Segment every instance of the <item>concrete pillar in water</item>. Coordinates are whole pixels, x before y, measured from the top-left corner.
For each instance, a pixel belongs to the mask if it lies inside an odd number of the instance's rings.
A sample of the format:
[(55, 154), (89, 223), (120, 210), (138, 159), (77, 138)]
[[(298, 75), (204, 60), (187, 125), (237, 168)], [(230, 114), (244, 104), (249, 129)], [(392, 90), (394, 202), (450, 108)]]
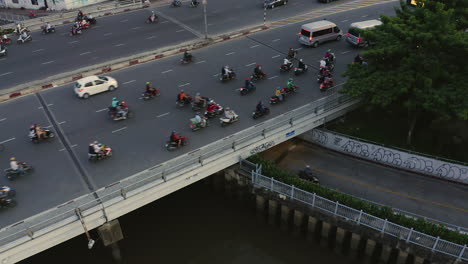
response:
[(98, 233), (105, 247), (110, 245), (112, 250), (112, 254), (115, 261), (120, 262), (122, 258), (120, 250), (118, 246), (117, 242), (123, 239), (123, 235), (118, 219), (115, 219), (114, 221), (108, 222), (101, 226), (97, 228)]
[(262, 196), (260, 195), (256, 195), (256, 206), (257, 212), (262, 213), (262, 215), (265, 210), (266, 199)]
[(329, 237), (329, 234), (331, 227), (330, 223), (324, 221), (322, 222), (321, 237), (321, 241), (320, 239), (321, 245), (326, 246), (328, 242)]
[(424, 258), (423, 258), (416, 256), (414, 258), (414, 264), (424, 264)]
[(316, 218), (312, 216), (308, 216), (307, 219), (307, 238), (309, 241), (313, 241), (314, 239), (315, 234), (317, 226), (318, 221), (317, 218)]
[(339, 253), (343, 252), (343, 249), (345, 242), (344, 243), (346, 231), (342, 228), (338, 227), (335, 226), (336, 229), (335, 234), (335, 242), (334, 251), (339, 254)]
[(268, 203), (268, 223), (271, 224), (275, 224), (278, 210), (278, 202), (274, 200), (269, 200)]
[(367, 242), (365, 250), (365, 255), (369, 256), (370, 257), (371, 257), (374, 251), (376, 246), (376, 242), (375, 241), (371, 239), (367, 239)]
[(357, 251), (359, 244), (361, 240), (361, 236), (355, 233), (352, 233), (351, 240), (351, 247), (352, 251)]
[(288, 228), (290, 221), (291, 213), (291, 209), (287, 206), (283, 204), (281, 206), (281, 227), (284, 231), (285, 230)]
[(382, 251), (380, 256), (380, 260), (384, 262), (385, 263), (389, 263), (391, 254), (392, 254), (392, 248), (388, 246), (384, 245), (383, 244)]

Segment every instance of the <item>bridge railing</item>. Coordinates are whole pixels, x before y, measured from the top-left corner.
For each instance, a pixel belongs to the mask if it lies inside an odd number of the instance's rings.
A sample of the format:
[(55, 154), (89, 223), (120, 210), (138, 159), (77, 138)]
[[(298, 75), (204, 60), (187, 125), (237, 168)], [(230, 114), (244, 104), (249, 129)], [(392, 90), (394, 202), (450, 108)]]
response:
[(357, 210), (341, 204), (337, 202), (329, 200), (313, 193), (310, 193), (261, 174), (251, 169), (252, 183), (256, 186), (262, 187), (276, 193), (281, 194), (298, 201), (321, 210), (335, 216), (343, 218), (348, 221), (352, 221), (359, 225), (363, 225), (386, 234), (393, 236), (410, 243), (457, 258), (457, 259), (468, 260), (468, 250), (466, 245), (461, 245), (454, 243), (416, 231), (412, 229), (401, 226), (375, 216), (365, 213), (361, 210)]
[(109, 201), (116, 203), (164, 183), (206, 163), (212, 162), (226, 154), (249, 146), (256, 141), (264, 139), (271, 132), (286, 131), (291, 129), (293, 122), (302, 126), (309, 116), (317, 116), (317, 113), (322, 113), (327, 109), (342, 109), (358, 103), (359, 100), (337, 93), (322, 98), (289, 112), (266, 121), (224, 138), (163, 163), (159, 164), (102, 188), (93, 193), (88, 194), (6, 227), (0, 230), (0, 247), (5, 246), (0, 255), (11, 247), (20, 245), (38, 237), (58, 229), (70, 223), (79, 221), (76, 211), (77, 208), (85, 217), (99, 211), (105, 216), (104, 202), (109, 207)]

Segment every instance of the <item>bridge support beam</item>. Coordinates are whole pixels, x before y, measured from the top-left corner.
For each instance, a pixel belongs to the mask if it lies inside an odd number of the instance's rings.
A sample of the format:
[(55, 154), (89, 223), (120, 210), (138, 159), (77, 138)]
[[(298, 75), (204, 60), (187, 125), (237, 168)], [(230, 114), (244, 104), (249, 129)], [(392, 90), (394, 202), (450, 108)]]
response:
[(114, 259), (117, 263), (120, 263), (122, 259), (120, 249), (117, 243), (119, 241), (123, 239), (123, 234), (118, 219), (115, 219), (115, 220), (108, 222), (101, 226), (97, 228), (98, 233), (105, 247), (110, 246), (111, 246), (112, 251), (112, 255)]

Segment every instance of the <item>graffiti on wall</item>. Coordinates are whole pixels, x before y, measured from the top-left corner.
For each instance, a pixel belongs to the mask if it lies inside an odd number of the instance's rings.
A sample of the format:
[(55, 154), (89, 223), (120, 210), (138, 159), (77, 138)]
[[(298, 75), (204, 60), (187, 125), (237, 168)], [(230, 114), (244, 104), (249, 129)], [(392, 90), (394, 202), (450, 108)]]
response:
[(274, 141), (270, 141), (265, 143), (264, 143), (256, 147), (250, 151), (250, 154), (253, 155), (264, 151), (274, 146), (275, 144), (275, 142)]
[(425, 157), (402, 151), (384, 147), (370, 143), (362, 142), (349, 138), (318, 129), (311, 130), (311, 139), (313, 142), (328, 148), (351, 155), (381, 163), (387, 165), (429, 175), (457, 181), (465, 183), (468, 183), (468, 166), (464, 166), (459, 164), (450, 163), (432, 158)]

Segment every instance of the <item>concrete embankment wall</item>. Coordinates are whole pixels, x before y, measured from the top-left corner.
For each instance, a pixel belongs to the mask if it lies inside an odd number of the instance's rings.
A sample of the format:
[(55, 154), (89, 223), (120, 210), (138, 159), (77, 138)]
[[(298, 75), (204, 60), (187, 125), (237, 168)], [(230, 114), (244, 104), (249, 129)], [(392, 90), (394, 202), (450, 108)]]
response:
[(319, 210), (288, 198), (251, 185), (250, 175), (237, 169), (236, 165), (205, 179), (207, 183), (212, 184), (216, 191), (224, 192), (226, 196), (236, 199), (246, 201), (252, 206), (256, 208), (258, 218), (266, 224), (290, 231), (301, 236), (305, 239), (312, 240), (324, 247), (328, 247), (336, 252), (347, 256), (357, 261), (352, 263), (417, 264), (440, 264), (467, 263), (445, 255), (407, 243), (403, 240), (383, 234), (377, 231), (355, 223), (329, 215)]

